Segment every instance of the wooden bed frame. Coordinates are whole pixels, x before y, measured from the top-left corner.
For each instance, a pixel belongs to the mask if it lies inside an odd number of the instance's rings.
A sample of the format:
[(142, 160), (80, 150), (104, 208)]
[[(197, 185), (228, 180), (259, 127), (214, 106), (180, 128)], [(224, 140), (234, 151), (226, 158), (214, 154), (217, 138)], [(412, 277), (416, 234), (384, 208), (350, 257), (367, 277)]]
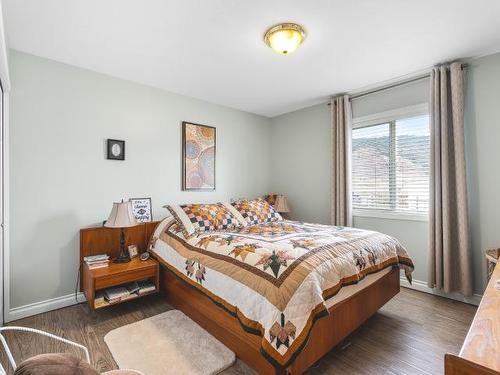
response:
[(335, 305), (329, 309), (330, 315), (319, 319), (314, 325), (308, 341), (305, 347), (288, 369), (282, 370), (277, 369), (268, 362), (260, 352), (262, 337), (245, 332), (237, 319), (218, 306), (207, 297), (178, 278), (162, 266), (160, 273), (161, 289), (166, 298), (167, 302), (187, 315), (229, 348), (244, 362), (262, 375), (297, 375), (304, 372), (357, 328), (400, 291), (400, 275), (399, 268), (394, 268), (388, 273), (370, 285)]
[[(168, 303), (180, 310), (235, 352), (237, 356), (261, 375), (297, 375), (304, 372), (369, 318), (381, 307), (400, 291), (400, 277), (399, 268), (394, 268), (378, 280), (329, 308), (330, 315), (319, 319), (314, 325), (306, 346), (288, 369), (280, 370), (275, 368), (260, 354), (261, 337), (246, 332), (242, 328), (238, 320), (214, 303), (209, 298), (176, 277), (162, 265), (160, 276), (160, 288)], [(99, 253), (106, 249), (111, 256), (118, 256), (119, 240), (119, 230), (99, 227), (80, 230), (80, 260), (85, 256)], [(126, 245), (137, 244), (141, 252), (147, 250), (148, 242), (159, 222), (153, 222), (126, 229)]]

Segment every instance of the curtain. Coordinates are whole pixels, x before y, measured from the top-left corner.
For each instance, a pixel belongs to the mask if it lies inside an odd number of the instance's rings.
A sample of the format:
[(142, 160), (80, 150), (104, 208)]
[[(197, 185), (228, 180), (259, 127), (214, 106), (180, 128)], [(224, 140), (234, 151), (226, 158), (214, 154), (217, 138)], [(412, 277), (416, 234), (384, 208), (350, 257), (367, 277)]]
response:
[(430, 221), (430, 247), (428, 287), (441, 289), (448, 293), (457, 292), (467, 295), (472, 295), (472, 278), (471, 255), (468, 220), (465, 156), (464, 125), (464, 73), (460, 63), (444, 64), (432, 69), (431, 76), (430, 113), (431, 125), (431, 168)]
[(332, 166), (331, 219), (332, 225), (343, 226), (352, 226), (351, 193), (351, 107), (348, 95), (340, 95), (331, 99), (331, 105), (332, 147)]

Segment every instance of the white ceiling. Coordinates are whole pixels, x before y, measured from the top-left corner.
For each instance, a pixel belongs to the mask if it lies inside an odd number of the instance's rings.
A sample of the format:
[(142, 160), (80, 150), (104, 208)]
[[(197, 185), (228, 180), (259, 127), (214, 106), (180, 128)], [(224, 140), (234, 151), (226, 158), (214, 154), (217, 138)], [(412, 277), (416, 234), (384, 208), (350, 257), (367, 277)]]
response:
[[(496, 0), (299, 0), (4, 0), (7, 39), (11, 48), (125, 79), (146, 84), (189, 96), (270, 117), (324, 101), (331, 94), (348, 91), (425, 69), (441, 61), (480, 55), (500, 50), (500, 1)], [(303, 46), (287, 57), (276, 54), (263, 43), (262, 38), (267, 28), (279, 22), (295, 22), (304, 26), (308, 34)]]

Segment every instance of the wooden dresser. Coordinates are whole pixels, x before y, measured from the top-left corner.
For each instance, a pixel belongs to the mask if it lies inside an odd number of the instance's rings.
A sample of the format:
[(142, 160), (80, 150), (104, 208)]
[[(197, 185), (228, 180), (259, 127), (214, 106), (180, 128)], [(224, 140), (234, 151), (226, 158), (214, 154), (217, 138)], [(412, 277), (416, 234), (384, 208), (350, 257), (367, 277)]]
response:
[(497, 263), (470, 328), (460, 352), (458, 356), (447, 354), (445, 357), (445, 374), (448, 375), (500, 375), (500, 290), (495, 288), (495, 282), (500, 279), (500, 263)]

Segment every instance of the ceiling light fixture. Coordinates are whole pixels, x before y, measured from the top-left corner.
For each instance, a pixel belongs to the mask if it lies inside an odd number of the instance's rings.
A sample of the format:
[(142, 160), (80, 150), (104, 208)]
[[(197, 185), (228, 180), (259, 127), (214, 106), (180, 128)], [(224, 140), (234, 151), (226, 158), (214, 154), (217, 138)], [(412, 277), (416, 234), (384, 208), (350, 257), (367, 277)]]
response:
[(272, 27), (265, 33), (264, 40), (267, 45), (279, 54), (287, 55), (293, 52), (303, 41), (306, 35), (304, 29), (300, 25), (292, 23), (284, 23)]

